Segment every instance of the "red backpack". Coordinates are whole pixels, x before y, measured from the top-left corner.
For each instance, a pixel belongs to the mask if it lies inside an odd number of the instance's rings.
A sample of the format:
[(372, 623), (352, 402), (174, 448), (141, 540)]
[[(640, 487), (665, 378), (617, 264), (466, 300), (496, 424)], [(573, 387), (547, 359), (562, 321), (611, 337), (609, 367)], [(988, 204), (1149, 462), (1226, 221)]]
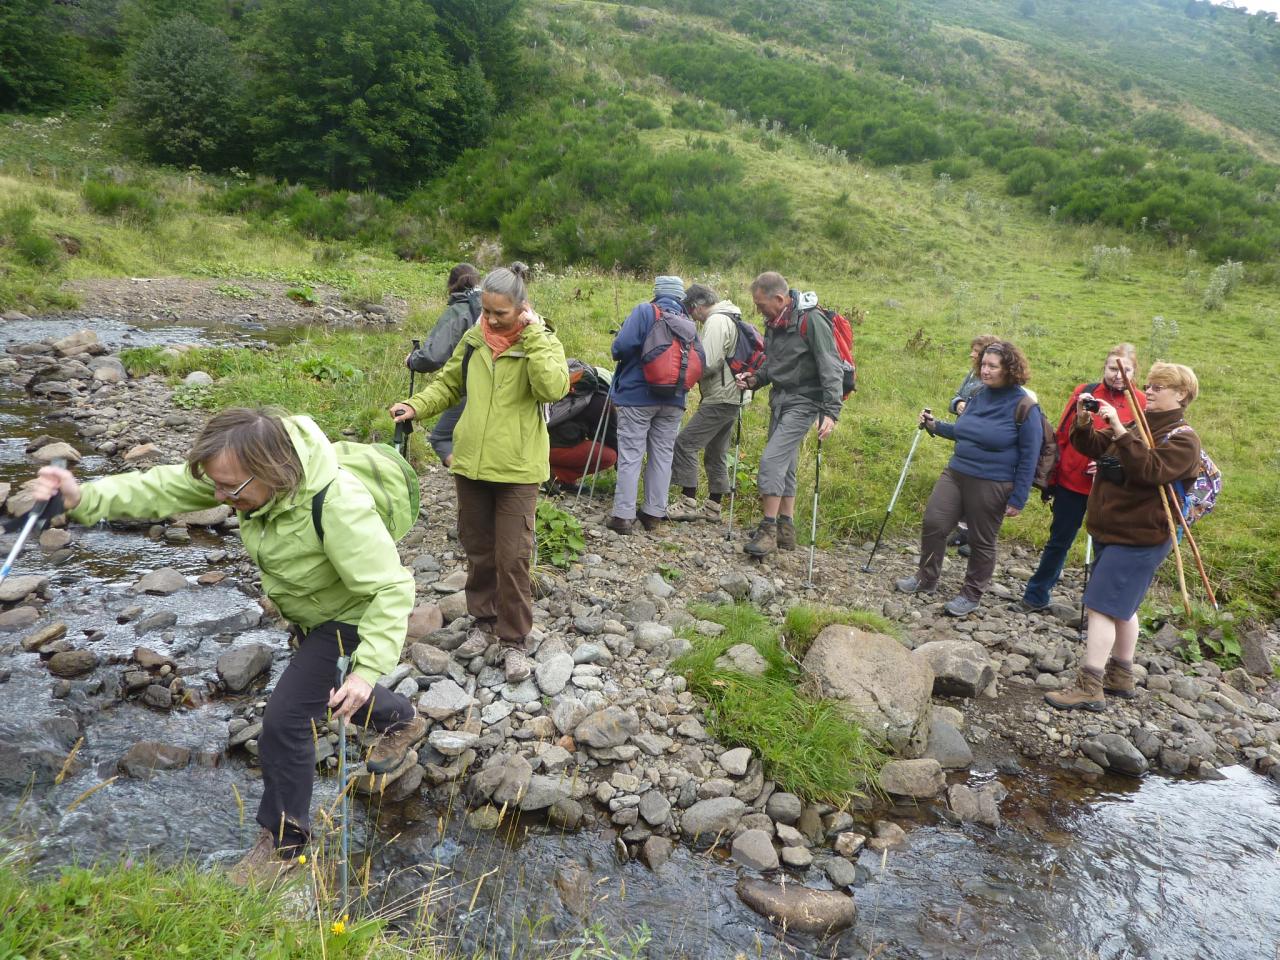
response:
[(764, 341), (762, 336), (755, 326), (742, 318), (740, 314), (724, 313), (734, 322), (737, 335), (733, 352), (726, 358), (726, 364), (730, 372), (735, 376), (745, 373), (754, 374), (762, 367), (766, 359)]
[(826, 318), (832, 325), (834, 340), (843, 371), (842, 392), (842, 400), (846, 400), (851, 393), (856, 391), (856, 364), (853, 352), (853, 332), (849, 320), (838, 312), (826, 310), (820, 306), (815, 306), (802, 315), (799, 329), (802, 337), (807, 336), (807, 325), (809, 312), (816, 311)]
[(688, 391), (700, 380), (705, 366), (705, 354), (693, 320), (684, 314), (660, 308), (656, 303), (650, 303), (656, 317), (643, 343), (640, 360), (644, 377), (651, 391), (658, 396), (673, 397)]

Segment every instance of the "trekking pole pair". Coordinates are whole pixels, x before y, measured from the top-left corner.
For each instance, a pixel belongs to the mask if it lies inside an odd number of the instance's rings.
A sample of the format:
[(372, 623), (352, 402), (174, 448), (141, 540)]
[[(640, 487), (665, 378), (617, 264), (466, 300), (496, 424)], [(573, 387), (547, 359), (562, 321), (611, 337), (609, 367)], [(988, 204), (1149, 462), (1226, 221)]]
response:
[[(862, 568), (863, 573), (871, 572), (871, 564), (881, 542), (882, 536), (905, 481), (908, 471), (924, 429), (924, 423), (918, 424), (918, 426), (897, 484), (893, 493), (871, 552), (867, 561)], [(932, 413), (929, 409), (925, 407), (925, 413)]]
[[(409, 455), (409, 442), (413, 427), (411, 419), (395, 422), (393, 444), (406, 460)], [(411, 398), (415, 392), (415, 379), (416, 371), (410, 365), (409, 394)], [(412, 341), (414, 353), (420, 349), (420, 342), (417, 338)]]
[[(33, 504), (8, 555), (0, 569), (0, 584), (10, 575), (16, 561), (30, 536), (37, 526), (50, 520), (60, 512), (60, 496), (56, 495), (48, 501)], [(65, 469), (68, 462), (60, 457), (50, 462), (52, 466)], [(12, 529), (12, 520), (4, 529)]]
[(1080, 602), (1080, 614), (1079, 639), (1081, 643), (1085, 643), (1087, 628), (1087, 617), (1085, 603), (1085, 595), (1091, 574), (1093, 551), (1093, 541), (1091, 535), (1086, 534), (1086, 544), (1084, 570), (1084, 577)]
[(742, 392), (740, 389), (740, 398), (737, 413), (735, 441), (735, 453), (732, 465), (732, 480), (731, 484), (728, 523), (725, 540), (733, 540), (734, 512), (741, 451), (742, 414)]
[[(607, 425), (608, 416), (612, 403), (613, 383), (612, 379), (592, 438), (592, 447), (588, 454), (585, 471), (580, 477), (574, 501), (576, 507), (586, 484), (588, 473), (591, 477), (588, 498), (594, 498), (594, 491), (597, 475), (600, 470), (603, 459), (604, 441), (607, 436)], [(594, 458), (596, 468), (592, 469), (592, 462)]]
[[(347, 755), (346, 718), (340, 714), (338, 726), (338, 765), (340, 796), (340, 837), (339, 884), (341, 889), (340, 916), (348, 904), (348, 870), (350, 829), (349, 818), (349, 803), (347, 777)], [(342, 649), (341, 638), (339, 634), (339, 656), (336, 662), (336, 681), (335, 690), (341, 689), (346, 680), (347, 671), (350, 664), (350, 657), (346, 656)]]
[[(807, 589), (814, 587), (813, 574), (816, 545), (816, 536), (819, 507), (820, 485), (820, 478), (822, 462), (822, 438), (819, 432), (815, 460), (815, 476), (811, 522), (811, 540), (810, 544), (807, 579), (804, 585)], [(821, 429), (821, 418), (818, 425)]]

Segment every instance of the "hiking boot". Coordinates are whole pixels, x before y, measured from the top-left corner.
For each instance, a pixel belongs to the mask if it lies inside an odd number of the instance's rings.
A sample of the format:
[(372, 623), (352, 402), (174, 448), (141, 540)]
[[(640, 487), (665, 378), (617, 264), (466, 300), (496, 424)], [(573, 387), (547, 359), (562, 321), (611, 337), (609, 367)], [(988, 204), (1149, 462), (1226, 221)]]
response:
[(948, 546), (952, 546), (959, 547), (968, 543), (968, 531), (966, 526), (958, 526), (948, 538), (946, 542)]
[(779, 516), (776, 527), (776, 542), (779, 550), (792, 551), (796, 549), (796, 534), (793, 519)]
[(706, 514), (702, 506), (696, 498), (682, 495), (676, 502), (668, 506), (667, 519), (680, 522), (700, 521), (706, 518)]
[(294, 858), (278, 856), (272, 833), (262, 827), (253, 847), (228, 871), (228, 879), (234, 885), (242, 887), (251, 885), (256, 886), (272, 884), (298, 864)]
[(427, 735), (429, 725), (425, 718), (416, 715), (408, 723), (393, 732), (383, 734), (369, 751), (366, 758), (366, 767), (370, 772), (379, 774), (390, 772), (400, 765), (412, 750), (417, 747)]
[(665, 517), (657, 517), (649, 515), (642, 511), (637, 513), (637, 518), (646, 532), (652, 532), (658, 529)]
[(922, 585), (917, 574), (906, 578), (900, 579), (895, 582), (895, 589), (900, 592), (911, 594), (931, 594), (935, 592), (936, 588), (936, 584), (928, 587)]
[(1136, 695), (1136, 687), (1132, 667), (1132, 661), (1126, 664), (1111, 657), (1106, 664), (1102, 682), (1104, 692), (1125, 699), (1133, 699)]
[(743, 549), (747, 554), (757, 557), (764, 557), (774, 552), (777, 548), (777, 522), (770, 520), (762, 520), (755, 532)]
[(1044, 698), (1047, 703), (1057, 709), (1064, 710), (1084, 709), (1094, 712), (1103, 712), (1106, 707), (1102, 676), (1082, 666), (1078, 671), (1075, 683), (1065, 690), (1046, 694)]
[(611, 516), (606, 520), (605, 525), (608, 529), (612, 530), (621, 535), (630, 535), (633, 531), (634, 520)]
[(1047, 602), (1042, 605), (1035, 605), (1030, 603), (1024, 598), (1014, 603), (1009, 605), (1009, 610), (1026, 614), (1029, 613), (1039, 613), (1049, 611), (1051, 604)]
[(957, 555), (968, 558), (971, 554), (971, 547), (967, 542), (957, 547)]
[(468, 630), (465, 640), (453, 652), (454, 659), (466, 660), (484, 653), (487, 648), (494, 643), (496, 638), (488, 631), (479, 625), (474, 625)]
[(980, 601), (966, 597), (962, 595), (958, 595), (944, 605), (944, 610), (946, 614), (955, 617), (963, 617), (968, 615), (975, 611), (980, 605)]
[(506, 682), (510, 684), (517, 684), (529, 678), (532, 674), (534, 665), (528, 656), (518, 646), (506, 646), (504, 656), (503, 666)]

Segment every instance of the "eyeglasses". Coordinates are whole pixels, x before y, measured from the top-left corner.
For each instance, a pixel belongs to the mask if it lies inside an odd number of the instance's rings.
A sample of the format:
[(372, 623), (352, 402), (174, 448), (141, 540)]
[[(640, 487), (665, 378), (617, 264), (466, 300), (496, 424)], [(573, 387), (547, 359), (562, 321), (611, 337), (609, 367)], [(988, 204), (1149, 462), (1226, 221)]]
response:
[(1144, 392), (1155, 392), (1163, 390), (1170, 389), (1169, 386), (1157, 384), (1146, 384), (1143, 388)]
[[(236, 499), (243, 491), (255, 478), (252, 475), (233, 490), (225, 494), (226, 499)], [(222, 485), (214, 483), (215, 494), (226, 489)]]

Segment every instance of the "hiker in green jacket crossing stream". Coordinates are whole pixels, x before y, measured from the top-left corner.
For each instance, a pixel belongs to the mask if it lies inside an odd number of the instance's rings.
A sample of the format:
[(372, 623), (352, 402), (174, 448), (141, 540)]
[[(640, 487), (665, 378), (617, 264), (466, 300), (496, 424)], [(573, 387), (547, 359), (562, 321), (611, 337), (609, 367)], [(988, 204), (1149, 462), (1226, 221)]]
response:
[[(372, 494), (360, 477), (340, 466), (337, 449), (309, 417), (233, 407), (211, 417), (186, 457), (186, 463), (112, 476), (81, 485), (67, 469), (42, 467), (34, 492), (38, 501), (61, 494), (70, 520), (88, 525), (104, 519), (155, 518), (227, 504), (237, 510), (242, 543), (261, 571), (262, 589), (292, 625), (296, 649), (269, 699), (258, 743), (264, 788), (256, 819), (262, 829), (256, 844), (231, 871), (234, 882), (269, 881), (293, 863), (310, 838), (310, 810), (315, 769), (313, 722), (323, 721), (327, 710), (383, 733), (366, 758), (370, 772), (393, 772), (425, 735), (427, 726), (409, 700), (376, 683), (398, 663), (414, 598), (413, 578), (400, 562), (395, 543)], [(352, 658), (352, 669), (340, 689), (333, 689), (339, 652)], [(410, 506), (400, 505), (400, 535), (417, 515), (416, 478)], [(390, 464), (391, 477), (400, 477), (399, 466)], [(377, 454), (376, 448), (351, 445)]]
[(553, 332), (530, 306), (525, 281), (528, 267), (518, 263), (491, 271), (481, 283), (481, 320), (467, 331), (436, 379), (414, 396), (390, 407), (396, 421), (427, 418), (468, 398), (455, 432), (452, 464), (457, 494), (459, 536), (468, 558), (467, 605), (474, 622), (464, 643), (478, 655), (495, 642), (504, 647), (504, 668), (508, 682), (521, 682), (533, 671), (526, 649), (533, 624), (530, 571), (538, 487), (548, 479), (550, 442), (543, 405), (560, 400), (569, 390), (569, 371), (564, 349)]

